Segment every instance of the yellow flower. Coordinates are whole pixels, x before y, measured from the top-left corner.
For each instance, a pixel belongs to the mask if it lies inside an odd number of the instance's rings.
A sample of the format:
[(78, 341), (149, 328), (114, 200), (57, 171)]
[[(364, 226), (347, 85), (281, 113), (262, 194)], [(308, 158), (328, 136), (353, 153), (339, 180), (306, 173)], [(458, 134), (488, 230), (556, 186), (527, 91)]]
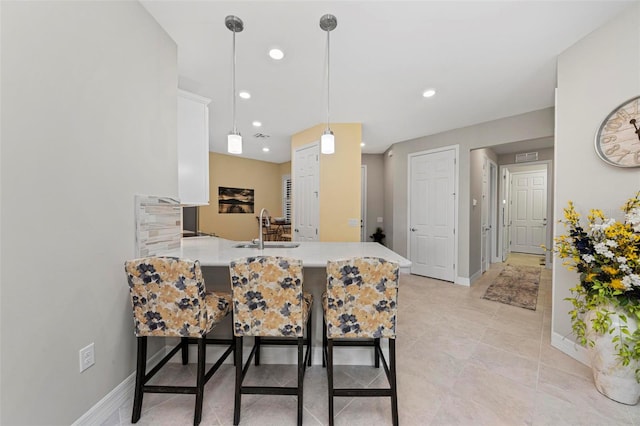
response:
[(590, 214), (588, 216), (588, 220), (591, 222), (595, 222), (596, 219), (604, 220), (605, 218), (603, 212), (599, 209), (592, 209), (591, 211), (590, 209)]
[(612, 279), (610, 283), (611, 287), (612, 287), (617, 290), (625, 290), (625, 288), (623, 284), (621, 279)]
[(618, 270), (617, 268), (607, 265), (601, 267), (602, 271), (612, 276), (613, 276), (617, 275), (619, 271)]
[(592, 282), (593, 280), (597, 275), (596, 273), (589, 273), (585, 276), (584, 281), (588, 282)]

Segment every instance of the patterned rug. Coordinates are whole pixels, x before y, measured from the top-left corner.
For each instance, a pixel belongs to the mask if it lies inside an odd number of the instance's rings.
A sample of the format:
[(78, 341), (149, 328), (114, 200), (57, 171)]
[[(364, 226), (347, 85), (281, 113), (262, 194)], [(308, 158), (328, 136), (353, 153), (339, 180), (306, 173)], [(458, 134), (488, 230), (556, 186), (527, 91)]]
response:
[(494, 281), (487, 289), (482, 298), (503, 303), (532, 310), (536, 310), (538, 291), (541, 271), (541, 267), (524, 266), (516, 265), (506, 265)]

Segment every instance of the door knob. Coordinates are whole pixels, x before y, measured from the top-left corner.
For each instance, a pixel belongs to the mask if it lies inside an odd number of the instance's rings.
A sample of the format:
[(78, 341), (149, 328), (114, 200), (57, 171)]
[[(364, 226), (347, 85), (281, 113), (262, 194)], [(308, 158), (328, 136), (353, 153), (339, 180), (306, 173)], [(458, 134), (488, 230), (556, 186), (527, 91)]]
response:
[(411, 228), (409, 229), (413, 232), (417, 231), (417, 229), (415, 228)]
[(300, 231), (297, 229), (298, 228), (294, 229), (294, 232), (298, 233)]

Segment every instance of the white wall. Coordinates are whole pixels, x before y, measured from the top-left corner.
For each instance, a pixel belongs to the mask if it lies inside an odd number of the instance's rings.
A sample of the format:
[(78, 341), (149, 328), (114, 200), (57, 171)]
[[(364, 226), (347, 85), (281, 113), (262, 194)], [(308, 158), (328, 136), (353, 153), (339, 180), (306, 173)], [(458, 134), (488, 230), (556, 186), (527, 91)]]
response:
[[(405, 257), (407, 250), (407, 219), (408, 155), (411, 153), (458, 144), (460, 148), (458, 161), (459, 175), (459, 201), (458, 223), (456, 229), (458, 249), (458, 277), (470, 278), (470, 265), (479, 264), (479, 259), (471, 259), (469, 246), (470, 236), (470, 150), (514, 142), (553, 136), (553, 108), (540, 110), (470, 126), (395, 144), (385, 153), (385, 222), (392, 221), (392, 232), (387, 233), (387, 241), (393, 250)], [(473, 252), (473, 257), (481, 255)], [(388, 156), (390, 150), (392, 155)]]
[[(71, 424), (135, 370), (135, 339), (123, 263), (134, 255), (134, 194), (177, 196), (176, 106), (177, 86), (177, 47), (138, 2), (1, 2), (2, 101), (1, 156), (1, 279), (2, 411), (0, 423), (4, 425), (37, 424)], [(96, 365), (79, 374), (78, 350), (94, 341)]]
[[(636, 2), (618, 17), (580, 41), (559, 56), (558, 65), (557, 122), (555, 150), (555, 174), (556, 178), (555, 203), (555, 217), (561, 218), (568, 201), (573, 200), (578, 211), (586, 215), (592, 207), (619, 213), (619, 207), (640, 188), (640, 169), (623, 169), (607, 165), (599, 159), (594, 150), (594, 139), (597, 128), (610, 111), (624, 101), (640, 94), (640, 2)], [(573, 343), (563, 343), (562, 337), (573, 340), (568, 312), (571, 306), (563, 299), (570, 294), (568, 289), (578, 282), (578, 275), (562, 267), (560, 262), (555, 262), (553, 269), (553, 311), (552, 328), (556, 345), (571, 353), (574, 349)], [(555, 235), (564, 234), (564, 226), (556, 224)]]

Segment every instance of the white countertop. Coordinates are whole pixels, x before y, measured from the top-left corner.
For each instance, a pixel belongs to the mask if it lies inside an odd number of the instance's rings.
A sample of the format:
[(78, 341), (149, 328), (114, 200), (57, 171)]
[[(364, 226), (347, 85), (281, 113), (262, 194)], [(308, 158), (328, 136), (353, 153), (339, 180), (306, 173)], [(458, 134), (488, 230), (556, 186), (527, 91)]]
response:
[(201, 266), (228, 266), (230, 261), (243, 257), (263, 255), (280, 256), (302, 259), (304, 267), (326, 267), (327, 260), (334, 260), (365, 256), (385, 258), (399, 263), (400, 268), (405, 269), (411, 266), (412, 262), (380, 244), (371, 242), (299, 242), (300, 246), (295, 248), (268, 248), (273, 244), (281, 244), (281, 242), (265, 242), (264, 250), (249, 248), (238, 248), (232, 247), (242, 242), (228, 240), (216, 237), (183, 237), (180, 248), (161, 253), (162, 255), (186, 258), (200, 261)]

